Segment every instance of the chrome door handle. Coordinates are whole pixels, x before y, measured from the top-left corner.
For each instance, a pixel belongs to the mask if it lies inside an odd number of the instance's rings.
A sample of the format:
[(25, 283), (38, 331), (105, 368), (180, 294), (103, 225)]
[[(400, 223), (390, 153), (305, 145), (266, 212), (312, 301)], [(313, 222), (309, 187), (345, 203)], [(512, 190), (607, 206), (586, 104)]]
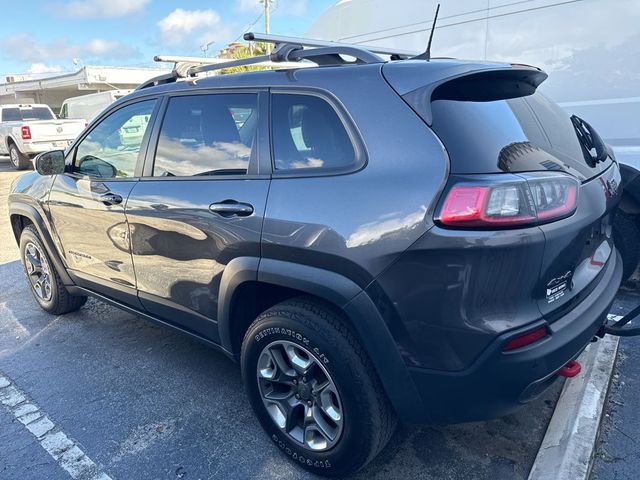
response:
[(251, 215), (254, 211), (254, 207), (250, 204), (242, 203), (232, 200), (226, 200), (222, 202), (213, 203), (209, 206), (209, 210), (214, 213), (218, 214), (224, 217), (241, 216), (247, 216)]

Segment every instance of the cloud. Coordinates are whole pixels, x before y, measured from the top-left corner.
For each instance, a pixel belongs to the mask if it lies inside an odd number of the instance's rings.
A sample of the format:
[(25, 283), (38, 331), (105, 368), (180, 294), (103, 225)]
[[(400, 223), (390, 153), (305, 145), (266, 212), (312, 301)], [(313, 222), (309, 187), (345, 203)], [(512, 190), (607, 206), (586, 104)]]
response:
[(119, 60), (127, 58), (136, 58), (140, 56), (139, 51), (118, 41), (96, 38), (80, 43), (72, 43), (63, 37), (49, 42), (40, 42), (28, 34), (24, 33), (0, 39), (3, 57), (18, 61), (44, 64), (51, 61), (60, 60), (69, 61), (74, 58), (80, 58), (85, 61), (92, 60), (103, 60), (108, 59)]
[(144, 8), (151, 0), (73, 0), (60, 5), (60, 6), (54, 10), (62, 15), (66, 15), (74, 17), (87, 18), (98, 17), (102, 18), (107, 17), (121, 17), (136, 13), (141, 12)]
[[(300, 16), (307, 13), (307, 0), (275, 0), (272, 4), (271, 11), (273, 15), (283, 15)], [(264, 4), (259, 2), (258, 0), (236, 0), (236, 9), (242, 13), (261, 13), (264, 9)]]
[(206, 43), (214, 41), (219, 45), (225, 45), (233, 36), (233, 26), (222, 21), (220, 16), (215, 10), (186, 10), (178, 8), (158, 22), (160, 40), (163, 45), (186, 48), (196, 48)]
[(62, 67), (58, 65), (47, 65), (44, 63), (32, 63), (30, 67), (27, 69), (26, 73), (31, 74), (57, 73), (63, 71)]

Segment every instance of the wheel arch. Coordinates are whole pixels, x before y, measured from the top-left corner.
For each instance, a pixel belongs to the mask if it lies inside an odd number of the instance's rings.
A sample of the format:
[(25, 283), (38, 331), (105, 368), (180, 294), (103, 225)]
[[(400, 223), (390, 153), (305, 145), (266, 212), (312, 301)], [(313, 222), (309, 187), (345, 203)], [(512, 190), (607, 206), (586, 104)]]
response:
[(362, 288), (348, 278), (334, 272), (315, 267), (278, 260), (240, 257), (231, 261), (225, 269), (221, 282), (218, 309), (218, 326), (222, 347), (237, 358), (244, 335), (250, 324), (262, 311), (289, 298), (304, 295), (312, 296), (343, 313), (347, 322), (367, 353), (395, 410), (401, 418), (408, 420), (422, 413), (422, 402), (396, 344), (383, 319), (373, 302)]
[(68, 274), (64, 263), (59, 255), (52, 238), (40, 213), (31, 205), (19, 202), (13, 202), (10, 206), (10, 221), (13, 233), (17, 243), (19, 244), (22, 231), (27, 225), (33, 225), (37, 231), (40, 238), (60, 278), (65, 286), (73, 286), (74, 283)]

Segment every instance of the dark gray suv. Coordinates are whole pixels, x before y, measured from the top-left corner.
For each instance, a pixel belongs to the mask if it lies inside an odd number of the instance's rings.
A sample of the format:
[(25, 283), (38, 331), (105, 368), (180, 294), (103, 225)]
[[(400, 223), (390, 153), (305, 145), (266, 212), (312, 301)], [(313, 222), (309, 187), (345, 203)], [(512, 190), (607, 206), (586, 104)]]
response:
[[(364, 466), (385, 446), (397, 422), (463, 422), (505, 415), (536, 397), (559, 376), (577, 374), (574, 360), (601, 329), (622, 277), (622, 266), (612, 240), (610, 214), (619, 200), (620, 171), (611, 153), (588, 123), (567, 114), (535, 90), (547, 75), (532, 66), (395, 57), (386, 62), (369, 51), (316, 49), (280, 44), (281, 59), (310, 58), (322, 67), (176, 80), (178, 73), (153, 81), (112, 105), (64, 152), (49, 152), (36, 159), (37, 171), (20, 177), (9, 196), (11, 221), (34, 297), (46, 311), (59, 315), (80, 308), (89, 295), (194, 336), (240, 362), (248, 398), (270, 439), (297, 464), (322, 475), (343, 475)], [(338, 53), (356, 55), (357, 61), (348, 63)]]

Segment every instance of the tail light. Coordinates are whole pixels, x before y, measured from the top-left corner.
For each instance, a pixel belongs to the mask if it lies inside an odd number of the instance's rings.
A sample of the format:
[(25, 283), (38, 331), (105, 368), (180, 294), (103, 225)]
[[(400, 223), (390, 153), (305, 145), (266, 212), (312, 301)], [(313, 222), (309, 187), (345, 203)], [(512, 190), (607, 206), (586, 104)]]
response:
[(21, 128), (21, 136), (23, 140), (31, 140), (32, 138), (30, 128), (28, 125), (23, 125)]
[(435, 219), (443, 225), (457, 227), (485, 227), (504, 228), (533, 225), (550, 222), (572, 215), (576, 209), (579, 184), (577, 180), (569, 175), (555, 174), (528, 174), (528, 176), (510, 175), (485, 175), (477, 177), (466, 176), (461, 178), (452, 177), (452, 182), (442, 202)]

